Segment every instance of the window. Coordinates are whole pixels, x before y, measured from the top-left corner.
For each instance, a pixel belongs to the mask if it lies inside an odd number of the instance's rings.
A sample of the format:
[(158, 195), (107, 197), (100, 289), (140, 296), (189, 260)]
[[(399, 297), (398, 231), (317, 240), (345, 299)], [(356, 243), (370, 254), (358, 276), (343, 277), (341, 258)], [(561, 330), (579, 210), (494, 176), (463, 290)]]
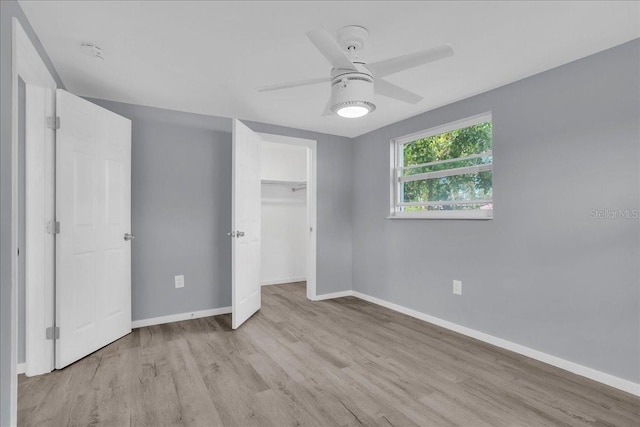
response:
[(490, 219), (493, 215), (492, 161), (492, 127), (491, 114), (487, 113), (451, 123), (397, 139), (392, 142), (392, 191), (391, 218), (437, 218)]

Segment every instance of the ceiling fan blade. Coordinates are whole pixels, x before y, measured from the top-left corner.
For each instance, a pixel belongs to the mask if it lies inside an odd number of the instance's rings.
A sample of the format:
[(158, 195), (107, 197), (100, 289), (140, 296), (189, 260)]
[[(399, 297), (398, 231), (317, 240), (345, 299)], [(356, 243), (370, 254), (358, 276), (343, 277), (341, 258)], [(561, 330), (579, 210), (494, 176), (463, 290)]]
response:
[(335, 68), (357, 71), (356, 67), (345, 52), (327, 32), (323, 30), (314, 30), (306, 33), (311, 42), (313, 43), (320, 52), (330, 63)]
[(323, 78), (318, 78), (295, 81), (277, 84), (264, 86), (260, 87), (255, 90), (262, 92), (284, 89), (296, 87), (316, 84), (323, 83), (328, 83), (330, 80), (326, 77), (321, 77)]
[(379, 78), (374, 81), (374, 87), (375, 93), (392, 98), (411, 104), (416, 104), (424, 98), (399, 86)]
[(366, 67), (373, 73), (375, 77), (382, 77), (425, 64), (446, 58), (454, 54), (453, 48), (448, 44), (412, 53), (385, 60), (367, 64)]

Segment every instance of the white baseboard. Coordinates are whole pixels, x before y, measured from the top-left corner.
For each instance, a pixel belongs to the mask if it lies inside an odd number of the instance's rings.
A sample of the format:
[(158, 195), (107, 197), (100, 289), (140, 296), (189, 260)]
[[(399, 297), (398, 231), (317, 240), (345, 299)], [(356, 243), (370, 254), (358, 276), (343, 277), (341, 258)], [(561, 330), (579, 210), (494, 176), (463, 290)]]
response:
[(17, 363), (16, 368), (18, 376), (20, 374), (24, 374), (26, 371), (26, 363), (24, 362), (22, 363)]
[(176, 314), (132, 321), (131, 325), (132, 329), (174, 322), (218, 315), (231, 313), (231, 307), (223, 307), (219, 308)]
[(332, 294), (319, 295), (317, 300), (353, 296), (398, 312), (473, 338), (545, 363), (607, 385), (640, 397), (640, 384), (611, 375), (561, 358), (472, 329), (393, 303), (356, 291), (345, 291)]
[(354, 295), (354, 292), (350, 290), (346, 290), (348, 291), (342, 291), (333, 293), (329, 293), (320, 295), (316, 295), (316, 297), (312, 299), (314, 300), (312, 301), (319, 301), (323, 300), (339, 298), (343, 297), (352, 296)]
[(306, 281), (306, 277), (298, 277), (294, 278), (289, 278), (273, 280), (262, 282), (261, 283), (262, 286), (274, 285), (283, 284)]

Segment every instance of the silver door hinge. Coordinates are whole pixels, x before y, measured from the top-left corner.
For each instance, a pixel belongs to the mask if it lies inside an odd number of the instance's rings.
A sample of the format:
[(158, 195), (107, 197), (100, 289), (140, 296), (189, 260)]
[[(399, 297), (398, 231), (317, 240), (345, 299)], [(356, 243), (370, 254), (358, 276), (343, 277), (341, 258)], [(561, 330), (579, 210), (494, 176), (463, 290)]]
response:
[(56, 117), (49, 116), (48, 118), (47, 116), (47, 128), (56, 130), (59, 129), (60, 129), (60, 117), (56, 116)]
[(47, 224), (47, 232), (50, 234), (59, 234), (60, 232), (60, 222), (56, 221), (49, 221)]
[(60, 337), (60, 332), (59, 327), (55, 326), (57, 327), (50, 327), (46, 328), (46, 339), (49, 340), (53, 340), (54, 338), (54, 332), (55, 334), (55, 339), (59, 339)]

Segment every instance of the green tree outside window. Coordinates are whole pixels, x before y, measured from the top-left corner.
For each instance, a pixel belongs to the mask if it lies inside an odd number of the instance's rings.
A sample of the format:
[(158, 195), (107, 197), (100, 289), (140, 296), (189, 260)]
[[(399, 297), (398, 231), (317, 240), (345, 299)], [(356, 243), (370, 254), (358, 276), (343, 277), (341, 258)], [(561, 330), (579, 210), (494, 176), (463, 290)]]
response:
[[(402, 145), (402, 166), (411, 168), (401, 170), (400, 176), (404, 176), (492, 163), (491, 149), (492, 145), (492, 122), (486, 122), (420, 139)], [(472, 173), (454, 175), (443, 177), (405, 182), (401, 184), (401, 202), (408, 203), (415, 202), (419, 203), (439, 201), (468, 201), (492, 199), (492, 170)], [(424, 207), (420, 206), (405, 206), (403, 211), (436, 210), (463, 209), (477, 209), (482, 207), (484, 203), (453, 205), (444, 203), (441, 205)], [(470, 159), (464, 159), (434, 165), (416, 166), (428, 163), (462, 158), (487, 152), (487, 155)]]

